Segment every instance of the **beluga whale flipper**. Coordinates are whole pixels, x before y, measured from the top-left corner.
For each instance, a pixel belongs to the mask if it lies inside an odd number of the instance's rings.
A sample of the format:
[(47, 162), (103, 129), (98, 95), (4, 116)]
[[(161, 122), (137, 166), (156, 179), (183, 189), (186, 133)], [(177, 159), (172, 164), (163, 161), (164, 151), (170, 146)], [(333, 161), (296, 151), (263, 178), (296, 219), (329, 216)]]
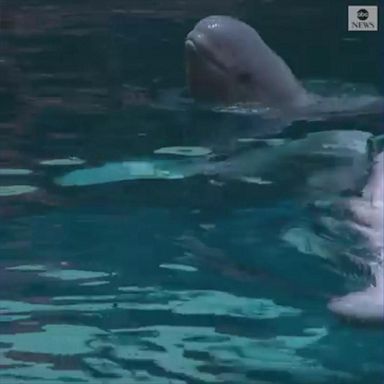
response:
[(289, 67), (263, 40), (255, 29), (243, 22), (228, 16), (210, 16), (199, 21), (187, 36), (185, 42), (187, 82), (192, 97), (196, 100), (213, 104), (229, 105), (240, 104), (255, 104), (276, 110), (285, 114), (319, 116), (330, 114), (341, 113), (369, 113), (384, 112), (384, 103), (382, 98), (370, 95), (350, 97), (324, 97), (308, 91), (295, 76)]

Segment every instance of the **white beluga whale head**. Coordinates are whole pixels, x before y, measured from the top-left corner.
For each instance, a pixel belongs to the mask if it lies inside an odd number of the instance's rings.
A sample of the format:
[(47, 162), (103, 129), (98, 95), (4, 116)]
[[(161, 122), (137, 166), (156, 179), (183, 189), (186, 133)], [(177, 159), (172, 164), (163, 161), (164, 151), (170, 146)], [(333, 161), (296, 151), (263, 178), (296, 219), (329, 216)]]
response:
[(211, 102), (227, 104), (255, 102), (267, 107), (276, 107), (280, 109), (289, 109), (308, 104), (310, 97), (295, 77), (285, 62), (267, 46), (257, 32), (251, 27), (243, 22), (228, 16), (210, 16), (201, 20), (187, 36), (185, 43), (186, 57), (187, 80), (191, 94), (195, 99)]
[(328, 308), (334, 313), (346, 319), (360, 321), (368, 323), (377, 323), (384, 324), (384, 282), (383, 259), (384, 237), (384, 211), (383, 207), (384, 189), (384, 152), (381, 152), (374, 160), (373, 166), (367, 183), (363, 190), (361, 199), (353, 199), (350, 207), (355, 214), (355, 220), (358, 222), (353, 226), (369, 241), (371, 250), (377, 257), (377, 262), (372, 266), (372, 270), (374, 277), (374, 283), (364, 290), (350, 293), (344, 296), (334, 299), (329, 303)]

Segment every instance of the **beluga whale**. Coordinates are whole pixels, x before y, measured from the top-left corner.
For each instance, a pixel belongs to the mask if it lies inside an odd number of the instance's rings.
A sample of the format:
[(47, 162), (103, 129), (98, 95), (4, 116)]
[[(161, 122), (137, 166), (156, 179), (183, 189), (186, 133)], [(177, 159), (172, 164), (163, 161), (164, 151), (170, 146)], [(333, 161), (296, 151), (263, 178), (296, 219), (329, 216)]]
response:
[(384, 152), (382, 152), (375, 157), (374, 162), (367, 184), (363, 189), (361, 197), (350, 199), (347, 205), (347, 210), (351, 213), (353, 219), (349, 225), (360, 238), (365, 240), (368, 245), (368, 251), (373, 257), (373, 261), (369, 264), (373, 277), (373, 283), (365, 289), (348, 294), (334, 299), (328, 304), (328, 308), (337, 315), (345, 319), (358, 321), (368, 323), (375, 323), (384, 325), (384, 272), (383, 268), (384, 254)]
[(377, 113), (384, 111), (384, 100), (377, 95), (335, 96), (324, 97), (307, 90), (294, 74), (285, 61), (266, 44), (256, 30), (249, 25), (237, 19), (227, 16), (216, 15), (207, 17), (199, 21), (186, 37), (185, 48), (187, 84), (192, 98), (198, 101), (210, 104), (231, 105), (258, 105), (278, 111), (286, 115), (319, 115), (339, 113)]

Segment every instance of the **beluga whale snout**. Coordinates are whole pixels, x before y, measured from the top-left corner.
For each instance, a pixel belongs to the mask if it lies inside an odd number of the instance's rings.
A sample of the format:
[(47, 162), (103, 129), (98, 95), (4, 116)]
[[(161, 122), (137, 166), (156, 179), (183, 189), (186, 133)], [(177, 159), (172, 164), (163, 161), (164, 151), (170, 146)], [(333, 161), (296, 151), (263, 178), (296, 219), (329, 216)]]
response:
[(255, 102), (271, 107), (277, 107), (281, 109), (298, 107), (309, 104), (311, 97), (296, 78), (286, 63), (271, 49), (267, 46), (255, 29), (243, 22), (228, 16), (210, 16), (198, 22), (194, 28), (187, 36), (185, 42), (187, 81), (192, 97), (199, 100), (229, 104), (249, 102)]

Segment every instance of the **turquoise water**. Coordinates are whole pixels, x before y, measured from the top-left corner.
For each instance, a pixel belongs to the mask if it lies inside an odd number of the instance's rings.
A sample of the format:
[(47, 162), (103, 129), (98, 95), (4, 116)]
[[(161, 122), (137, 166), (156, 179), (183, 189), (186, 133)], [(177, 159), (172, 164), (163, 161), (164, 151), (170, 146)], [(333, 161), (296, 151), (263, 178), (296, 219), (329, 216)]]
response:
[[(369, 95), (381, 89), (380, 40), (376, 33), (350, 34), (346, 31), (346, 7), (344, 3), (291, 1), (226, 1), (182, 2), (103, 1), (61, 3), (1, 1), (0, 90), (0, 383), (140, 383), (163, 384), (250, 383), (381, 383), (384, 372), (383, 330), (341, 322), (325, 309), (329, 298), (361, 288), (370, 282), (366, 272), (335, 256), (360, 247), (359, 238), (328, 229), (321, 223), (326, 214), (311, 207), (316, 200), (328, 200), (361, 184), (366, 164), (365, 150), (367, 137), (380, 133), (382, 119), (377, 114), (288, 123), (251, 112), (197, 108), (188, 98), (184, 85), (183, 38), (199, 18), (215, 13), (236, 15), (253, 25), (309, 87), (326, 94)], [(175, 156), (158, 149), (173, 147), (198, 147), (200, 154), (185, 150)]]

